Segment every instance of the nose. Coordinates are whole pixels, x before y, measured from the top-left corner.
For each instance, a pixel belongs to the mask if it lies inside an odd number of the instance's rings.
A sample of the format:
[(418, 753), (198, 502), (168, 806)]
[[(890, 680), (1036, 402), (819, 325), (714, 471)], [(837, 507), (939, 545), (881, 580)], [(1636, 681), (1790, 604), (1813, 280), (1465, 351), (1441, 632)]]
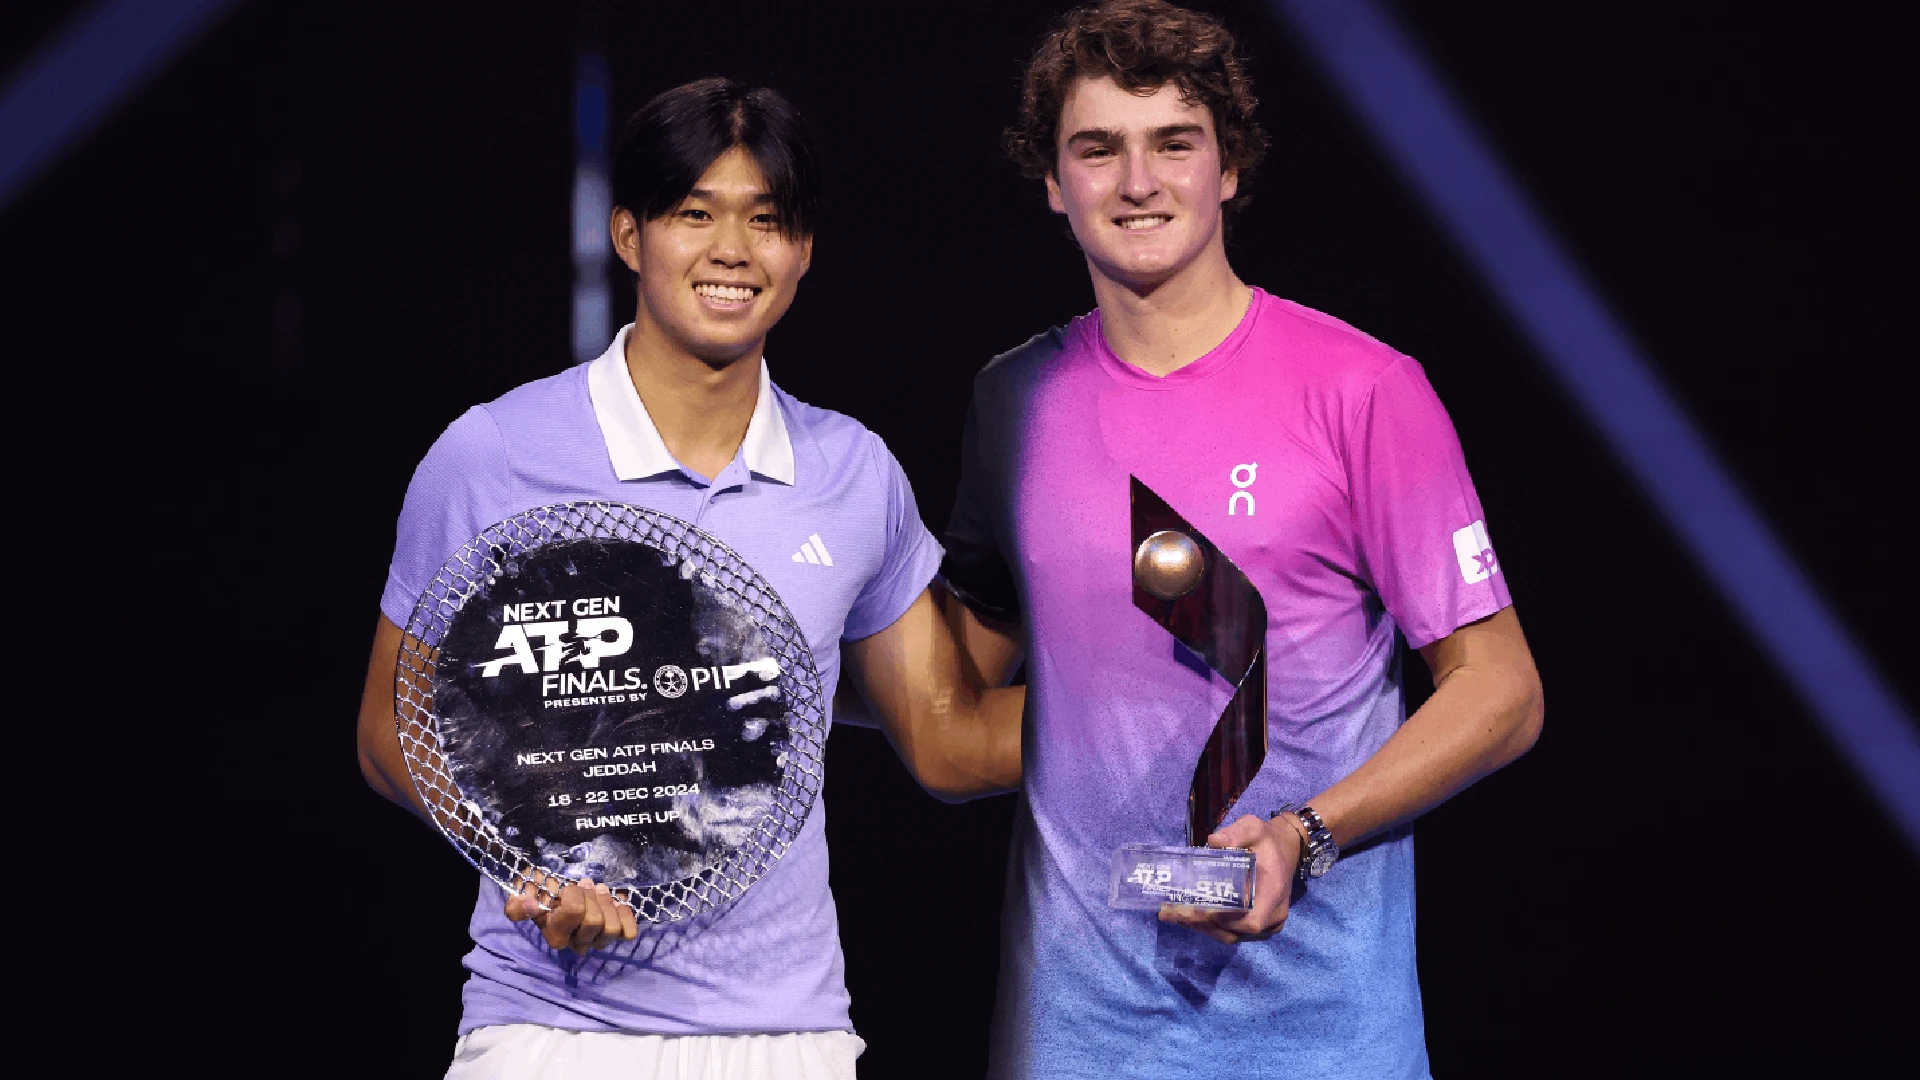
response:
[(1120, 198), (1132, 205), (1142, 205), (1159, 192), (1160, 186), (1154, 167), (1154, 158), (1145, 146), (1134, 145), (1128, 148), (1124, 156), (1124, 171), (1119, 190)]
[(751, 238), (747, 224), (728, 214), (714, 231), (708, 257), (716, 266), (735, 271), (745, 267), (751, 263)]

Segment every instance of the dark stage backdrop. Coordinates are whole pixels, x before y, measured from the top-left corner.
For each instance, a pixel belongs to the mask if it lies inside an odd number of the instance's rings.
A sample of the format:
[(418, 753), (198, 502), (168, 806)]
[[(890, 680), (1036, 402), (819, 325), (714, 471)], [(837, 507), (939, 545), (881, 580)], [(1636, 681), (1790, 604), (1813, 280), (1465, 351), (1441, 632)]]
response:
[[(3, 764), (15, 849), (13, 1000), (30, 1002), (19, 1041), (76, 1062), (183, 1062), (205, 1076), (438, 1076), (451, 1049), (474, 876), (437, 837), (362, 787), (352, 750), (354, 716), (399, 501), (414, 462), (459, 411), (568, 364), (572, 53), (589, 15), (564, 5), (299, 3), (246, 3), (0, 215), (0, 351), (6, 358), (10, 745)], [(1420, 962), (1437, 1076), (1914, 1076), (1920, 863), (1868, 800), (1821, 733), (1262, 5), (1222, 5), (1251, 53), (1275, 147), (1231, 252), (1243, 278), (1347, 320), (1421, 359), (1456, 420), (1549, 691), (1547, 731), (1535, 752), (1420, 823)], [(1907, 241), (1903, 38), (1845, 5), (1786, 15), (1735, 3), (1482, 4), (1393, 5), (1906, 702), (1918, 703), (1909, 531), (1893, 524), (1915, 487), (1910, 398), (1894, 389), (1913, 351), (1895, 328)], [(913, 479), (929, 524), (945, 520), (969, 379), (988, 357), (1092, 306), (1084, 271), (1062, 226), (997, 153), (1023, 54), (1059, 4), (621, 5), (603, 13), (617, 116), (674, 82), (716, 71), (779, 86), (818, 124), (831, 188), (812, 273), (768, 348), (776, 378), (803, 399), (854, 414), (885, 437)], [(854, 1011), (871, 1077), (978, 1076), (984, 1060), (1011, 799), (946, 808), (918, 792), (876, 733), (842, 729), (831, 739), (826, 805)], [(77, 5), (24, 2), (0, 11), (0, 60), (13, 73)]]

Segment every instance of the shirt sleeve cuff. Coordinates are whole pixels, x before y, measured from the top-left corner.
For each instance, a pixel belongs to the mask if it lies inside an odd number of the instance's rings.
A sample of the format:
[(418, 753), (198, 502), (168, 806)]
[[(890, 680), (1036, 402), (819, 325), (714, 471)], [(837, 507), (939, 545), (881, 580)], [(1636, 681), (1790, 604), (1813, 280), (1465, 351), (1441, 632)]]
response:
[(1510, 606), (1512, 602), (1503, 589), (1497, 594), (1465, 607), (1455, 617), (1450, 627), (1445, 623), (1416, 630), (1405, 626), (1401, 628), (1410, 648), (1417, 650), (1443, 638), (1463, 627), (1491, 616)]
[(403, 630), (407, 628), (419, 599), (421, 590), (412, 589), (404, 585), (389, 572), (380, 601), (380, 610), (387, 619)]
[(925, 528), (921, 526), (912, 542), (913, 546), (906, 557), (895, 560), (892, 568), (885, 576), (870, 583), (864, 601), (850, 613), (841, 640), (851, 641), (866, 638), (889, 627), (902, 616), (926, 589), (937, 574), (944, 552), (941, 546)]

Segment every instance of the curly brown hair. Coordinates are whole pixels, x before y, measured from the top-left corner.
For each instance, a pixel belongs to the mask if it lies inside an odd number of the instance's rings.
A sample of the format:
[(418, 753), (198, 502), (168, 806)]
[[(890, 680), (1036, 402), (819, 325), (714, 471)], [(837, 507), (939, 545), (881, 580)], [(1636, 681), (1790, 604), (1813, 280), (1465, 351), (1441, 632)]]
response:
[(1058, 122), (1068, 95), (1077, 79), (1108, 77), (1128, 92), (1147, 93), (1171, 82), (1178, 87), (1184, 101), (1208, 106), (1221, 147), (1223, 170), (1237, 172), (1239, 193), (1226, 204), (1231, 211), (1246, 203), (1253, 173), (1268, 147), (1268, 136), (1252, 116), (1257, 102), (1234, 38), (1217, 18), (1160, 0), (1097, 0), (1069, 11), (1037, 47), (1024, 72), (1018, 121), (1004, 133), (1005, 150), (1026, 176), (1035, 180), (1054, 173), (1057, 161)]

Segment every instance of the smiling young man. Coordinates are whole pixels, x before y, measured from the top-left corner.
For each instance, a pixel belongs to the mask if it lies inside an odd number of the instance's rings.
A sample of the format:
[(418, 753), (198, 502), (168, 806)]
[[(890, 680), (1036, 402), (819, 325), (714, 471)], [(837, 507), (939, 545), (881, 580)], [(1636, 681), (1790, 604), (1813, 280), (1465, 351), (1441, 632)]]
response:
[[(800, 117), (778, 93), (711, 78), (663, 92), (635, 114), (614, 162), (613, 246), (637, 278), (637, 316), (598, 359), (518, 388), (457, 418), (419, 464), (405, 499), (362, 701), (358, 741), (364, 776), (382, 795), (426, 817), (395, 737), (395, 658), (415, 602), (446, 559), (489, 525), (534, 506), (587, 499), (642, 505), (691, 522), (733, 548), (775, 589), (802, 628), (828, 694), (839, 681), (843, 641), (855, 681), (917, 780), (945, 799), (1005, 790), (1018, 782), (1021, 691), (971, 692), (961, 680), (960, 656), (928, 591), (942, 552), (920, 521), (908, 481), (881, 440), (849, 417), (804, 405), (772, 384), (763, 356), (767, 333), (788, 308), (810, 261), (820, 182)], [(784, 1078), (848, 1080), (863, 1044), (852, 1034), (833, 901), (828, 889), (823, 806), (818, 801), (788, 852), (733, 905), (687, 924), (644, 928), (595, 881), (567, 882), (553, 912), (480, 879), (452, 1078)]]
[[(1240, 201), (1266, 142), (1233, 40), (1216, 21), (1156, 0), (1117, 0), (1073, 10), (1032, 56), (1008, 149), (1072, 225), (1099, 308), (996, 359), (977, 377), (944, 572), (971, 664), (994, 686), (1025, 656), (1032, 715), (1009, 885), (991, 1076), (1039, 1078), (1196, 1075), (1420, 1079), (1428, 1074), (1415, 956), (1411, 820), (1530, 747), (1543, 718), (1541, 689), (1451, 423), (1417, 363), (1335, 319), (1244, 285), (1224, 253), (1224, 214)], [(1133, 605), (1129, 476), (1161, 495), (1251, 578), (1266, 603), (1268, 750), (1263, 766), (1209, 844), (1252, 849), (1257, 860), (1255, 906), (1242, 916), (1163, 908), (1159, 920), (1107, 906), (1111, 855), (1125, 842), (1180, 843), (1195, 764), (1234, 689)], [(1432, 668), (1437, 692), (1410, 718), (1400, 695), (1400, 634)]]

